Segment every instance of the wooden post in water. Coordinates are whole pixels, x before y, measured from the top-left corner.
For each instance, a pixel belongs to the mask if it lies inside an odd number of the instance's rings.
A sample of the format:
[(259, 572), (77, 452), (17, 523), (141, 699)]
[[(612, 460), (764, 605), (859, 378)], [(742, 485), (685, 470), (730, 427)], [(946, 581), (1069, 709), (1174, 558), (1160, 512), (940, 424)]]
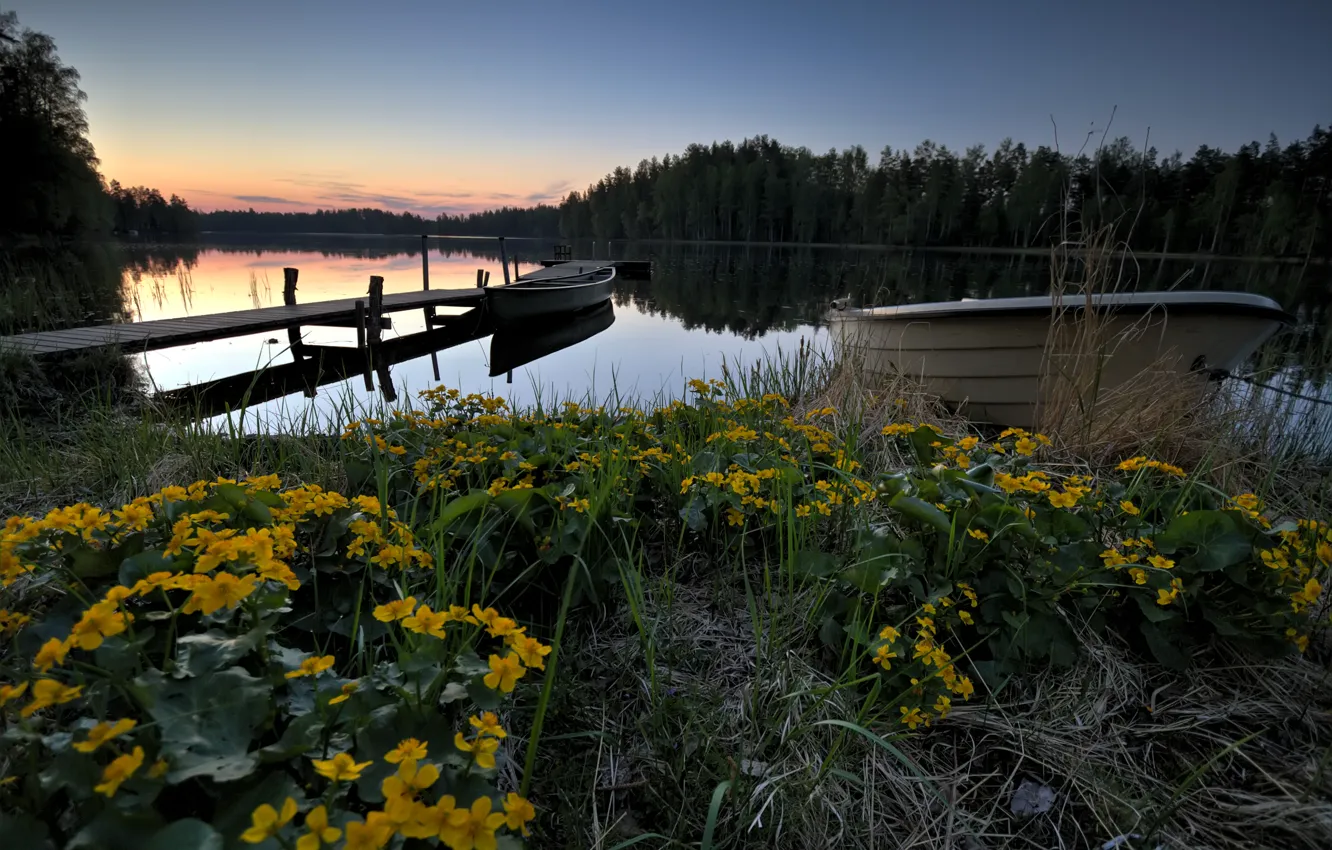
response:
[(364, 349), (366, 345), (366, 317), (365, 302), (358, 299), (355, 303), (355, 318), (354, 322), (357, 333), (357, 349)]
[(504, 281), (506, 285), (510, 283), (507, 259), (505, 248), (505, 237), (498, 237), (500, 255), (501, 253), (501, 263), (504, 277)]
[[(283, 269), (284, 278), (283, 301), (285, 306), (295, 306), (298, 275), (298, 269), (288, 267)], [(294, 358), (299, 359), (302, 355), (302, 337), (299, 325), (288, 325), (287, 332), (290, 347)]]
[(513, 260), (513, 266), (514, 270), (513, 277), (516, 281), (520, 275), (519, 270), (519, 260), (516, 254)]
[(484, 274), (484, 278), (482, 286), (487, 288), (489, 283), (490, 272), (485, 270)]
[(476, 271), (476, 284), (477, 288), (481, 288), (484, 286), (483, 275), (483, 269), (478, 268)]
[(427, 237), (424, 233), (421, 237), (422, 256), (423, 290), (430, 290), (429, 279), (428, 252)]
[(369, 287), (369, 305), (367, 325), (368, 338), (371, 345), (376, 345), (380, 343), (382, 334), (383, 280), (382, 276), (371, 276)]

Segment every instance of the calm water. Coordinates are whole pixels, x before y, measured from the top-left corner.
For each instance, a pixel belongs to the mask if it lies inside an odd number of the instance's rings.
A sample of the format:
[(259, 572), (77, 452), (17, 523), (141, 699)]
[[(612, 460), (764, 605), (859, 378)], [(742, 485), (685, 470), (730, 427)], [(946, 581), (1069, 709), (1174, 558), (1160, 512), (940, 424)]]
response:
[[(495, 392), (519, 403), (558, 396), (679, 395), (688, 377), (719, 377), (723, 363), (745, 364), (824, 339), (819, 320), (831, 299), (848, 295), (858, 303), (894, 303), (1038, 294), (1048, 289), (1049, 263), (1038, 257), (741, 246), (614, 244), (608, 250), (614, 258), (653, 258), (653, 280), (618, 282), (612, 313), (575, 327), (552, 321), (552, 339), (433, 338), (424, 347), (409, 340), (396, 362), (372, 376), (370, 390), (358, 364), (343, 364), (346, 378), (319, 386), (313, 394), (265, 385), (254, 374), (276, 375), (295, 366), (285, 330), (153, 352), (133, 358), (152, 387), (174, 398), (183, 387), (235, 377), (214, 386), (207, 413), (240, 403), (243, 390), (267, 400), (251, 407), (261, 420), (313, 411), (336, 419), (346, 405), (396, 395), (400, 400), (440, 382), (467, 391)], [(182, 317), (281, 304), (284, 266), (300, 269), (299, 303), (365, 295), (370, 275), (384, 276), (386, 292), (416, 291), (421, 288), (421, 258), (418, 240), (374, 237), (236, 237), (185, 247), (131, 248), (126, 270), (126, 302), (133, 320)], [(1263, 356), (1302, 386), (1323, 390), (1328, 347), (1325, 331), (1332, 287), (1328, 268), (1234, 262), (1155, 261), (1125, 268), (1126, 288), (1247, 290), (1269, 295), (1300, 316), (1302, 327), (1276, 341)], [(431, 289), (474, 288), (477, 268), (488, 270), (493, 284), (502, 278), (496, 243), (486, 240), (432, 239), (429, 256)], [(516, 346), (531, 355), (572, 340), (579, 340), (513, 370), (511, 379), (490, 376), (493, 342), (502, 361)], [(356, 334), (348, 328), (303, 328), (305, 344), (354, 348)], [(553, 253), (551, 243), (509, 239), (509, 253), (526, 269)], [(394, 313), (385, 341), (406, 338), (426, 330), (421, 311)], [(575, 257), (607, 257), (608, 245), (576, 245)]]

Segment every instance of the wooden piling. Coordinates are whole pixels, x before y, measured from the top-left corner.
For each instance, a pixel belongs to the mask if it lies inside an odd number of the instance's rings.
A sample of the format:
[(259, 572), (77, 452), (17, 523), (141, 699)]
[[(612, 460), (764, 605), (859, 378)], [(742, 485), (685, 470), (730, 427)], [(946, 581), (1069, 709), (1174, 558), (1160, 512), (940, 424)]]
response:
[(423, 234), (421, 237), (422, 258), (423, 290), (430, 290), (429, 279), (428, 250), (427, 241), (427, 236)]
[(357, 349), (363, 349), (366, 345), (366, 317), (365, 302), (358, 299), (355, 303), (355, 318), (354, 322), (357, 333)]
[(505, 238), (501, 236), (498, 239), (501, 258), (501, 263), (504, 279), (506, 285), (510, 283), (507, 257), (505, 247)]
[[(283, 269), (284, 277), (283, 300), (285, 306), (296, 306), (296, 291), (299, 272), (296, 268), (287, 267)], [(299, 325), (288, 325), (287, 330), (289, 345), (295, 358), (301, 358), (302, 337)]]
[(483, 269), (478, 268), (476, 271), (476, 287), (481, 289), (484, 285), (483, 276)]
[(366, 324), (368, 333), (368, 338), (371, 345), (377, 345), (381, 340), (382, 334), (383, 294), (383, 276), (371, 276), (369, 287), (369, 301), (368, 316)]
[(485, 270), (483, 283), (483, 287), (488, 287), (489, 283), (490, 272)]
[(519, 266), (519, 258), (515, 255), (513, 262), (513, 279), (516, 280), (520, 277)]

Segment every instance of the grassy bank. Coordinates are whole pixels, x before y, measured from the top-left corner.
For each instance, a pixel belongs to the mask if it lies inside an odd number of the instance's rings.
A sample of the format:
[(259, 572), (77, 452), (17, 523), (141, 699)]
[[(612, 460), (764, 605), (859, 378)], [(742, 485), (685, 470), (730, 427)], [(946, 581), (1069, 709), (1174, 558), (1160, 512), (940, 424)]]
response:
[[(527, 840), (532, 847), (765, 847), (1014, 846), (1323, 847), (1332, 841), (1332, 741), (1323, 592), (1332, 550), (1322, 508), (1327, 482), (1291, 466), (1275, 473), (1218, 445), (1205, 452), (1159, 440), (1156, 463), (1105, 450), (1095, 462), (1032, 434), (972, 434), (904, 386), (867, 389), (855, 374), (802, 360), (693, 385), (689, 404), (561, 403), (515, 413), (499, 400), (433, 391), (411, 411), (360, 411), (342, 435), (238, 436), (154, 412), (110, 407), (40, 427), (7, 416), (0, 451), (2, 513), (37, 517), (4, 527), (8, 642), (0, 663), (9, 733), (0, 745), (6, 833), (105, 846), (220, 835), (226, 846), (292, 843), (327, 814), (338, 845), (390, 847), (423, 835), (457, 847)], [(94, 722), (137, 721), (115, 739), (80, 752)], [(302, 814), (279, 825), (287, 797)]]

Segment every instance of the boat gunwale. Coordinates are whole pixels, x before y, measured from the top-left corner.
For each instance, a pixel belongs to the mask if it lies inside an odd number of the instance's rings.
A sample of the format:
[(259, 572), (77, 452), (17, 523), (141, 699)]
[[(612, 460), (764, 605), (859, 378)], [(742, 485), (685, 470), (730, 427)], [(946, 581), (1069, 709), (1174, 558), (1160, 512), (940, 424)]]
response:
[[(1290, 326), (1298, 320), (1272, 299), (1250, 293), (1204, 291), (1199, 292), (1137, 293), (1117, 293), (1095, 297), (1092, 308), (1099, 313), (1133, 315), (1144, 315), (1160, 311), (1167, 315), (1238, 315), (1250, 318), (1273, 320)], [(965, 319), (990, 318), (1049, 317), (1055, 312), (1055, 301), (1048, 296), (986, 299), (859, 308), (832, 309), (830, 318), (858, 321), (912, 321), (946, 318)], [(1080, 313), (1087, 309), (1085, 297), (1075, 296), (1063, 300), (1060, 304), (1061, 311)]]

